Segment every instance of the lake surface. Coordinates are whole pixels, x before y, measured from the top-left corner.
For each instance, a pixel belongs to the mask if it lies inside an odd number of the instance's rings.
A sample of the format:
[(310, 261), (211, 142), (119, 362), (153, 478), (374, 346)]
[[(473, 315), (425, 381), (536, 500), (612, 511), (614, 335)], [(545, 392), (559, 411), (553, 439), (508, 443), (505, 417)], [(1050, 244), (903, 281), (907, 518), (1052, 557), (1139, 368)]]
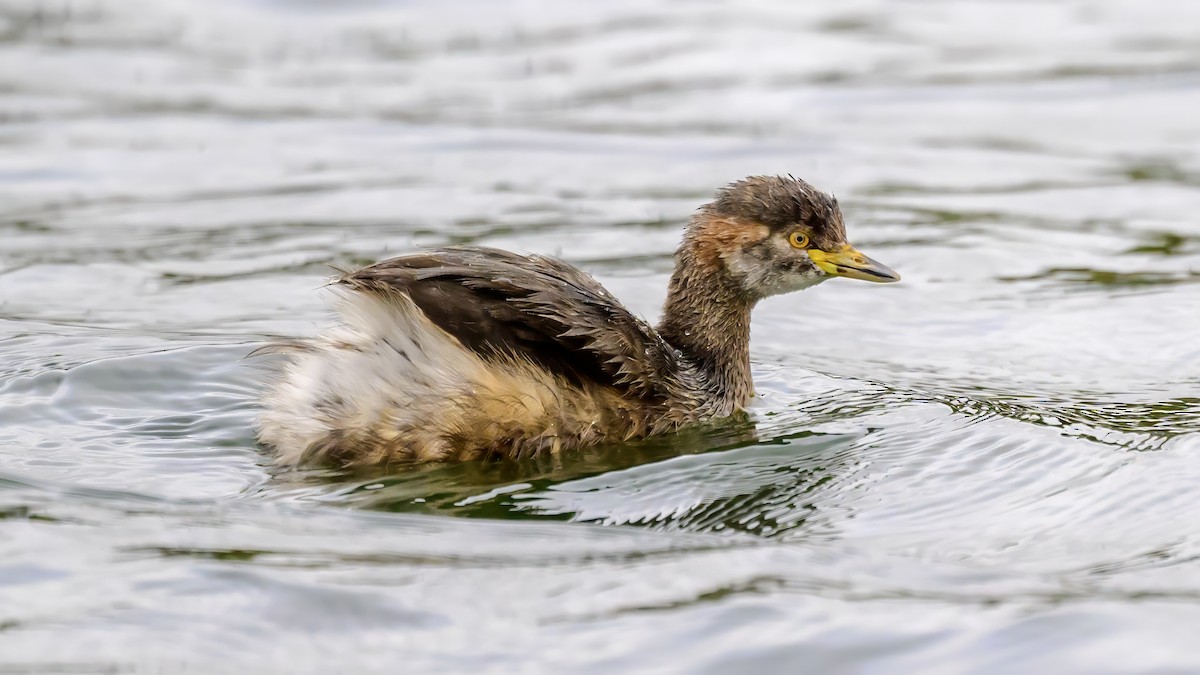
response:
[[(1200, 671), (1200, 56), (1200, 4), (1182, 0), (818, 2), (342, 2), (311, 0), (0, 0), (0, 672), (975, 673)], [(639, 315), (656, 318), (682, 224), (717, 187), (748, 174), (793, 173), (839, 195), (853, 242), (905, 276), (891, 287), (840, 280), (759, 306), (751, 353), (759, 396), (749, 421), (539, 462), (435, 466), (396, 475), (278, 470), (254, 441), (255, 399), (267, 373), (247, 352), (279, 336), (311, 335), (329, 322), (328, 266), (354, 266), (428, 245), (468, 242), (557, 255), (593, 273)]]

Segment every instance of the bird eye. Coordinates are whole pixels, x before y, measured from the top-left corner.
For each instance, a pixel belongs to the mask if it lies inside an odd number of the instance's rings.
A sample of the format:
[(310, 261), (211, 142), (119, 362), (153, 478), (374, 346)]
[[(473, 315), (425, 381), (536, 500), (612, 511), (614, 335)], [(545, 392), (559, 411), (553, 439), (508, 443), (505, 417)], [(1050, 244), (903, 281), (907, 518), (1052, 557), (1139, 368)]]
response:
[(790, 233), (788, 240), (792, 247), (800, 249), (805, 248), (811, 243), (809, 236), (801, 232), (798, 231)]

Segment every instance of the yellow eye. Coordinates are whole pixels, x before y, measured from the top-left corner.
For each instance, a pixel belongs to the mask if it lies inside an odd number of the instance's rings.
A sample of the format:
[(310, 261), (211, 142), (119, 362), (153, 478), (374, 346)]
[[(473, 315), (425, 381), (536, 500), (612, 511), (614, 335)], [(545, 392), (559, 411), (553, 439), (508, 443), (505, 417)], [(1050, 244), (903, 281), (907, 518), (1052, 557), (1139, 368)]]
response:
[(809, 236), (801, 232), (797, 231), (791, 233), (788, 238), (790, 245), (798, 249), (806, 248), (810, 242)]

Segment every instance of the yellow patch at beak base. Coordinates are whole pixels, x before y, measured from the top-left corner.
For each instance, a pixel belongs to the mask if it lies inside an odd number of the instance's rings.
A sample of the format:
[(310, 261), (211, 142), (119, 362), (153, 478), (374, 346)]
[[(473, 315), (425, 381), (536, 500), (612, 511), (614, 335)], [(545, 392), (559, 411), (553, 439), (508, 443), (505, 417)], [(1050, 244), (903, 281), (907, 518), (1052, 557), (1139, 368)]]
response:
[(899, 281), (901, 277), (895, 271), (863, 254), (849, 244), (845, 244), (837, 250), (832, 252), (815, 249), (808, 249), (808, 255), (819, 268), (830, 275), (881, 283), (889, 283)]

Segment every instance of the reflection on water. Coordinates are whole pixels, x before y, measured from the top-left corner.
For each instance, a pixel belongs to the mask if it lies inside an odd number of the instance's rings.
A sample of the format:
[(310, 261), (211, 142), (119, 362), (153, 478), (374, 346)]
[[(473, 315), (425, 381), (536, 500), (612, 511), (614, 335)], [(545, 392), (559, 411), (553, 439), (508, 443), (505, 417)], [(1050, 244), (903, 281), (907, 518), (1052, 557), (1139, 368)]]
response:
[[(1192, 2), (1065, 2), (637, 3), (315, 2), (296, 0), (0, 0), (0, 554), (0, 671), (43, 672), (298, 672), (466, 672), (922, 672), (1127, 672), (1200, 670), (1192, 629), (1200, 617), (1200, 342), (1200, 168), (1199, 9)], [(420, 467), (406, 472), (280, 471), (255, 447), (252, 428), (263, 365), (244, 356), (273, 337), (311, 334), (329, 319), (322, 285), (331, 265), (353, 266), (426, 245), (469, 242), (558, 255), (593, 272), (638, 314), (656, 316), (681, 225), (715, 187), (747, 174), (793, 173), (839, 194), (854, 242), (902, 272), (905, 283), (879, 288), (840, 282), (763, 303), (754, 317), (753, 360), (759, 399), (748, 416), (664, 438), (521, 462)]]

